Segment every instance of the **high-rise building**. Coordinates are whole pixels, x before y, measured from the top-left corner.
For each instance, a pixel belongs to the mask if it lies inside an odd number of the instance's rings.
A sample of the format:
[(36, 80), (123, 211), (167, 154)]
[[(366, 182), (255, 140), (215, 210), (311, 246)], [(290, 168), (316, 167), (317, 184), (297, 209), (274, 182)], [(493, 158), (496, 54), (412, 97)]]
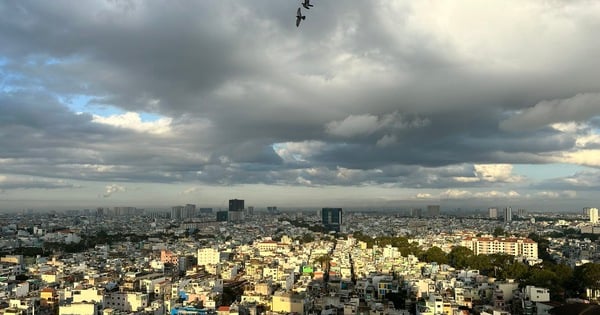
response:
[(133, 216), (137, 214), (138, 212), (137, 208), (133, 207), (115, 207), (114, 206), (113, 211), (114, 216)]
[(231, 199), (230, 201), (229, 199), (229, 211), (243, 211), (244, 209), (244, 200), (235, 199)]
[(488, 210), (489, 214), (489, 218), (495, 219), (498, 218), (498, 209), (494, 207), (490, 207)]
[(414, 217), (422, 217), (422, 212), (423, 212), (421, 208), (411, 208), (411, 216)]
[(589, 216), (590, 222), (590, 223), (594, 224), (597, 224), (598, 222), (598, 209), (596, 208), (590, 208)]
[(440, 215), (440, 205), (428, 205), (427, 208), (427, 216), (430, 217), (436, 217)]
[(240, 222), (244, 220), (244, 212), (240, 211), (228, 211), (228, 222)]
[(219, 222), (227, 222), (228, 220), (228, 211), (217, 211), (216, 214), (216, 221)]
[(520, 218), (524, 218), (526, 214), (526, 210), (522, 208), (519, 208), (517, 212), (518, 217)]
[(238, 222), (243, 221), (244, 217), (243, 212), (245, 208), (244, 205), (244, 200), (234, 199), (230, 199), (229, 202), (228, 218), (227, 222)]
[(339, 232), (341, 231), (341, 227), (343, 223), (342, 216), (342, 208), (322, 208), (321, 215), (323, 225), (326, 231), (334, 231)]
[(583, 210), (583, 215), (587, 218), (589, 218), (590, 211), (591, 207), (584, 207)]
[(506, 207), (508, 208), (504, 208), (504, 222), (511, 222), (512, 220), (512, 211), (511, 207)]
[(184, 208), (183, 206), (173, 206), (171, 210), (171, 219), (176, 220), (180, 220), (183, 218), (183, 214)]
[(192, 218), (196, 217), (196, 205), (194, 204), (186, 204), (186, 206), (184, 206), (183, 212), (182, 214), (183, 218)]
[(277, 213), (278, 209), (277, 210), (277, 206), (271, 206), (267, 207), (267, 209), (268, 213), (272, 214)]

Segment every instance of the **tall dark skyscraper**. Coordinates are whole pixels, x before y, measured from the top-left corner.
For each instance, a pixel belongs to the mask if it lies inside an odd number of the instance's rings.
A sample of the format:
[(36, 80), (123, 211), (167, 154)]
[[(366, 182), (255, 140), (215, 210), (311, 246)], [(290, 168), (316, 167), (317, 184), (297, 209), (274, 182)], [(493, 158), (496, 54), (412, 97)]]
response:
[(340, 232), (343, 221), (342, 220), (342, 208), (322, 208), (321, 215), (322, 219), (322, 223), (325, 229), (329, 231), (333, 231)]
[(229, 211), (243, 211), (244, 209), (244, 200), (235, 199), (231, 199), (230, 201), (229, 199)]

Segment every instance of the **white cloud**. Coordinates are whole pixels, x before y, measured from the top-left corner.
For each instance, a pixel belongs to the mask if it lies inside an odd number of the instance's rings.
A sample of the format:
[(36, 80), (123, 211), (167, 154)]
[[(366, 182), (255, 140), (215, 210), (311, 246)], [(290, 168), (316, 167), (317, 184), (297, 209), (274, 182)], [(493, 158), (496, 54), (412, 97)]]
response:
[(472, 198), (473, 194), (469, 191), (464, 190), (448, 189), (440, 194), (440, 198), (445, 199), (468, 199)]
[(300, 176), (296, 178), (296, 182), (301, 185), (306, 186), (312, 186), (312, 182), (311, 181), (304, 178)]
[(480, 180), (480, 178), (476, 177), (453, 177), (453, 181), (454, 180), (458, 182), (464, 183), (468, 183), (479, 182)]
[[(584, 54), (579, 48), (587, 43), (581, 42), (586, 34), (585, 25), (595, 20), (600, 12), (600, 7), (596, 2), (582, 1), (513, 1), (491, 0), (487, 1), (468, 0), (464, 1), (413, 1), (408, 4), (397, 1), (387, 1), (381, 7), (380, 17), (389, 30), (406, 29), (425, 34), (444, 44), (448, 54), (453, 58), (476, 67), (478, 71), (515, 72), (549, 71), (555, 68), (561, 69), (561, 65)], [(414, 13), (408, 19), (397, 18), (407, 10)], [(557, 42), (561, 43), (561, 53), (551, 53), (557, 49)], [(527, 43), (527, 49), (523, 49), (523, 43)]]
[(186, 189), (180, 194), (186, 195), (195, 194), (197, 194), (201, 192), (201, 188), (199, 187), (191, 187)]
[(395, 135), (391, 135), (387, 134), (385, 135), (377, 141), (376, 145), (379, 147), (386, 147), (397, 142), (397, 139)]
[(591, 133), (589, 134), (588, 134), (577, 137), (576, 142), (576, 147), (584, 148), (587, 147), (591, 145), (600, 145), (600, 134), (595, 134)]
[(305, 161), (311, 156), (321, 150), (326, 144), (320, 141), (304, 141), (300, 142), (291, 142), (277, 143), (272, 145), (274, 150), (284, 161), (289, 162)]
[(574, 133), (584, 128), (582, 123), (574, 122), (562, 122), (558, 123), (555, 123), (550, 125), (552, 128), (558, 131), (565, 133)]
[(381, 127), (377, 116), (369, 115), (351, 115), (340, 121), (332, 121), (326, 125), (326, 131), (330, 134), (337, 136), (344, 137), (351, 137), (359, 135), (368, 135), (376, 131)]
[(600, 167), (600, 149), (591, 149), (589, 150), (581, 150), (573, 152), (569, 152), (563, 153), (561, 157), (557, 158), (558, 161), (563, 162), (581, 165), (596, 167)]
[[(575, 139), (575, 146), (569, 150), (561, 152), (557, 152), (552, 159), (557, 162), (566, 163), (596, 167), (600, 166), (600, 150), (595, 148), (600, 147), (600, 135), (596, 129), (588, 123), (584, 122), (571, 122), (567, 123), (556, 123), (551, 125), (552, 128), (565, 134)], [(600, 103), (598, 105), (600, 108)]]
[(516, 175), (512, 173), (513, 167), (511, 164), (474, 164), (473, 167), (474, 168), (473, 177), (458, 176), (453, 178), (456, 182), (465, 183), (485, 182), (494, 183), (512, 183), (522, 181), (523, 177)]
[(419, 193), (414, 196), (418, 199), (432, 199), (433, 196), (431, 194), (427, 193)]
[(541, 198), (557, 199), (558, 198), (575, 198), (577, 195), (576, 191), (568, 190), (566, 191), (542, 191), (535, 194), (536, 197)]
[(509, 164), (475, 164), (474, 167), (475, 170), (474, 173), (481, 181), (490, 182), (517, 182), (522, 180), (522, 177), (512, 174), (513, 166)]
[(517, 198), (521, 196), (518, 192), (514, 191), (503, 192), (493, 190), (495, 191), (479, 192), (473, 194), (474, 199), (475, 198), (488, 199), (501, 198)]
[(514, 191), (509, 191), (508, 194), (509, 197), (518, 197), (521, 195), (518, 192)]
[(521, 194), (516, 191), (512, 190), (504, 192), (495, 190), (487, 191), (477, 191), (475, 192), (467, 190), (449, 189), (439, 193), (437, 196), (428, 193), (424, 194), (417, 194), (416, 198), (421, 199), (443, 199), (460, 200), (483, 199), (503, 199), (508, 198), (513, 199), (521, 197)]
[(159, 135), (169, 134), (172, 130), (171, 126), (172, 118), (164, 117), (155, 121), (147, 122), (142, 121), (141, 117), (138, 113), (132, 112), (128, 112), (118, 115), (113, 115), (106, 117), (98, 115), (93, 115), (92, 121), (96, 123), (104, 124), (120, 128), (128, 129), (144, 133), (149, 133)]
[(115, 184), (105, 185), (105, 192), (103, 195), (104, 198), (107, 198), (118, 192), (122, 192), (126, 191), (125, 187)]

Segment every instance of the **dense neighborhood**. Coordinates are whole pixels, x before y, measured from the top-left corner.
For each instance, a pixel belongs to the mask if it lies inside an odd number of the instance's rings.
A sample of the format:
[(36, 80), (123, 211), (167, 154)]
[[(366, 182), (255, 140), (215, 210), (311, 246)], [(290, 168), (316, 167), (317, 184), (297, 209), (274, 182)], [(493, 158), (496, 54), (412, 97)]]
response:
[(431, 211), (382, 211), (344, 212), (334, 207), (311, 211), (280, 211), (275, 207), (258, 210), (235, 203), (229, 211), (215, 211), (190, 205), (173, 207), (170, 211), (120, 208), (41, 213), (28, 212), (2, 216), (1, 239), (0, 314), (204, 314), (222, 315), (295, 314), (349, 315), (428, 314), (571, 314), (600, 309), (596, 303), (600, 294), (600, 251), (590, 214), (521, 214), (510, 219), (493, 217), (494, 212), (459, 217), (440, 214), (438, 208)]

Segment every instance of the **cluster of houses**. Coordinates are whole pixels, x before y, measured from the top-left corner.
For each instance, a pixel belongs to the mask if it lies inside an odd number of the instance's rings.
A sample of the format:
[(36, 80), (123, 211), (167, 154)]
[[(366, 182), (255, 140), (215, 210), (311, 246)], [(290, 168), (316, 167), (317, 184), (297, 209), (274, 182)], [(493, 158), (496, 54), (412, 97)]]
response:
[[(164, 234), (135, 241), (127, 238), (108, 244), (101, 244), (77, 253), (56, 253), (52, 255), (32, 257), (14, 254), (4, 255), (0, 260), (0, 314), (179, 314), (246, 315), (270, 314), (375, 315), (416, 314), (420, 315), (455, 314), (549, 314), (560, 305), (550, 301), (550, 291), (546, 288), (523, 286), (511, 279), (502, 281), (482, 275), (476, 270), (457, 270), (448, 265), (423, 262), (413, 255), (402, 255), (399, 249), (390, 245), (370, 247), (350, 234), (337, 238), (330, 234), (314, 233), (307, 229), (290, 224), (285, 217), (275, 219), (271, 216), (237, 223), (189, 221), (175, 225), (173, 221), (151, 221), (145, 232)], [(538, 260), (537, 243), (523, 237), (494, 237), (469, 230), (437, 231), (437, 226), (409, 223), (397, 229), (413, 235), (410, 240), (425, 249), (436, 246), (447, 252), (454, 246), (464, 246), (483, 254), (502, 252), (511, 254), (535, 264)], [(36, 235), (67, 244), (81, 238), (84, 229), (71, 228), (51, 231), (36, 227), (29, 236), (22, 232), (21, 239), (29, 239)], [(579, 242), (576, 255), (595, 255), (595, 242)], [(384, 233), (394, 219), (378, 226)], [(416, 237), (415, 229), (422, 229), (421, 237)], [(363, 220), (363, 227), (368, 228), (369, 221)], [(24, 229), (14, 226), (15, 234)], [(133, 225), (132, 230), (145, 230)]]

